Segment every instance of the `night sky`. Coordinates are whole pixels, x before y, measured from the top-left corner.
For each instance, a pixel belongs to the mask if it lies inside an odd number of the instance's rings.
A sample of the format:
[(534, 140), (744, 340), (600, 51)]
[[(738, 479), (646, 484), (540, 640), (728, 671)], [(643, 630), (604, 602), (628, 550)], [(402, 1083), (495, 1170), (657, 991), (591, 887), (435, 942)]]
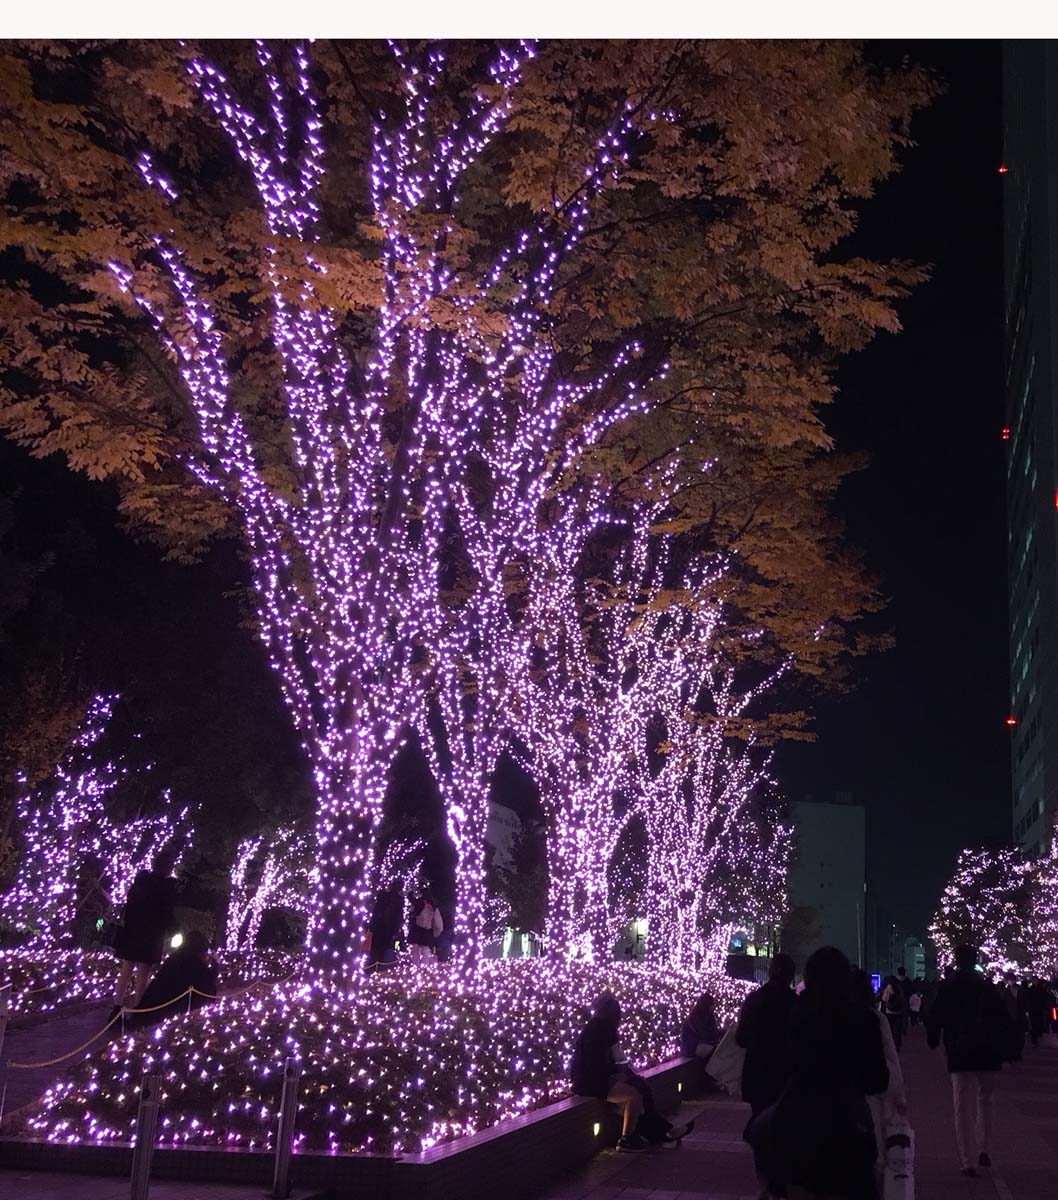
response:
[[(948, 89), (914, 124), (917, 146), (904, 154), (904, 170), (868, 203), (850, 252), (933, 263), (934, 278), (903, 306), (904, 333), (882, 337), (841, 369), (839, 398), (827, 419), (840, 448), (868, 452), (872, 466), (847, 484), (841, 498), (850, 533), (891, 598), (886, 620), (896, 639), (894, 649), (862, 664), (858, 692), (820, 708), (817, 744), (784, 751), (779, 766), (791, 799), (849, 789), (868, 809), (869, 873), (874, 892), (906, 933), (922, 933), (959, 847), (1009, 837), (1006, 616), (1002, 417), (1000, 54), (996, 42), (875, 44), (871, 52), (889, 60), (904, 54), (939, 71)], [(233, 595), (242, 574), (230, 546), (192, 568), (159, 563), (158, 554), (115, 530), (113, 490), (71, 475), (60, 462), (35, 463), (8, 443), (0, 443), (1, 491), (19, 486), (17, 541), (27, 550), (47, 550), (55, 559), (44, 581), (56, 599), (56, 620), (88, 645), (82, 668), (100, 687), (122, 688), (141, 727), (164, 733), (170, 768), (195, 792), (212, 792), (223, 810), (226, 781), (217, 763), (254, 761), (261, 772), (288, 771), (292, 745), (268, 668), (244, 627)], [(39, 609), (13, 631), (28, 655), (47, 632)], [(300, 804), (303, 782), (290, 776), (291, 806)]]
[(882, 56), (902, 54), (939, 71), (948, 90), (917, 118), (912, 131), (918, 146), (904, 154), (904, 169), (866, 205), (854, 248), (877, 257), (905, 257), (933, 264), (933, 278), (902, 307), (903, 333), (883, 336), (845, 364), (839, 376), (841, 393), (827, 424), (842, 449), (867, 451), (872, 465), (844, 488), (843, 507), (850, 536), (882, 581), (895, 648), (863, 664), (858, 693), (820, 708), (817, 745), (787, 755), (783, 779), (792, 797), (848, 789), (868, 810), (868, 870), (871, 889), (906, 933), (923, 933), (960, 847), (1010, 837), (1009, 734), (1004, 724), (1008, 706), (1002, 367), (1001, 116), (1000, 50), (997, 43), (964, 41), (876, 46)]

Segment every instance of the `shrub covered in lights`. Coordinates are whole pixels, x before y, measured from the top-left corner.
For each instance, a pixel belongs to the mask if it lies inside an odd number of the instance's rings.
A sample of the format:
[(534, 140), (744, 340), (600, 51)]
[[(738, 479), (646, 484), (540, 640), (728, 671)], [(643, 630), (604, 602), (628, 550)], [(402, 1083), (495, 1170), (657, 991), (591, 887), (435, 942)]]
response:
[(612, 987), (627, 1014), (622, 1026), (622, 1045), (636, 1064), (648, 1068), (677, 1054), (680, 1023), (703, 988), (713, 992), (725, 1017), (731, 1018), (748, 985), (725, 977), (706, 980), (689, 972), (662, 972), (623, 962), (605, 968), (527, 960), (486, 963), (470, 978), (440, 965), (403, 965), (392, 973), (368, 978), (353, 993), (282, 984), (265, 995), (250, 993), (168, 1021), (154, 1030), (121, 1038), (56, 1083), (23, 1120), (23, 1133), (56, 1141), (127, 1141), (133, 1132), (140, 1075), (147, 1067), (160, 1066), (165, 1076), (159, 1131), (159, 1144), (261, 1148), (272, 1145), (283, 1060), (294, 1053), (303, 1059), (301, 1108), (297, 1133), (299, 1150), (321, 1152), (408, 1153), (483, 1128), (568, 1094), (568, 1061), (574, 1039), (599, 991)]
[[(110, 1000), (114, 993), (117, 959), (110, 950), (62, 949), (34, 945), (0, 952), (0, 983), (12, 984), (11, 1011), (16, 1018), (52, 1013), (72, 1004)], [(294, 955), (278, 950), (265, 950), (252, 953), (226, 952), (219, 955), (220, 987), (225, 990), (239, 989), (255, 982), (285, 979), (293, 973), (296, 961)]]

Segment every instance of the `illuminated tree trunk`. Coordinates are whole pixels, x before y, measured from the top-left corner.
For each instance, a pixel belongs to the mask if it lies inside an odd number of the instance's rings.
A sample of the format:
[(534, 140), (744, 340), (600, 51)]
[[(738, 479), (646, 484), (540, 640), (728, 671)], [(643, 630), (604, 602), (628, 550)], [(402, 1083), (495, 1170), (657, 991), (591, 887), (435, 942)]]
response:
[(546, 837), (549, 881), (547, 916), (545, 930), (548, 953), (560, 959), (609, 960), (616, 938), (613, 918), (610, 912), (608, 871), (616, 845), (616, 833), (606, 798), (590, 787), (574, 787), (545, 803), (545, 811), (551, 810)]
[(468, 808), (467, 817), (462, 821), (450, 814), (448, 821), (449, 832), (457, 852), (455, 901), (454, 912), (451, 916), (453, 957), (463, 966), (469, 969), (475, 968), (480, 961), (485, 941), (486, 892), (485, 883), (486, 861), (487, 793), (485, 788), (485, 812), (484, 819), (480, 808)]
[(379, 747), (373, 755), (362, 749), (359, 760), (336, 787), (319, 771), (315, 831), (318, 883), (309, 911), (306, 940), (309, 968), (315, 975), (354, 977), (363, 958), (365, 938), (373, 906), (377, 837), (389, 773), (396, 751), (396, 739), (387, 748)]

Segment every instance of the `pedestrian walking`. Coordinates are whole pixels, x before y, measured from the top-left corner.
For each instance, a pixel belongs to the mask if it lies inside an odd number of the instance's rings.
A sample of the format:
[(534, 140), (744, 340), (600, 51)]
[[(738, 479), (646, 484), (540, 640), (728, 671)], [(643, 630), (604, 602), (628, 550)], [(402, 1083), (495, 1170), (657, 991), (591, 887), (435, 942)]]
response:
[(1005, 1002), (998, 989), (976, 971), (977, 953), (973, 947), (961, 945), (954, 950), (954, 971), (941, 985), (927, 1020), (927, 1041), (932, 1050), (943, 1041), (952, 1087), (956, 1139), (962, 1174), (969, 1177), (977, 1176), (977, 1167), (990, 1168), (994, 1082), (1011, 1045)]
[(898, 975), (889, 977), (882, 991), (882, 1010), (888, 1021), (896, 1048), (898, 1052), (902, 1049), (902, 1043), (908, 1009), (907, 994), (903, 981)]
[(1027, 989), (1027, 1011), (1029, 1035), (1032, 1045), (1037, 1046), (1041, 1037), (1049, 1030), (1051, 1018), (1051, 1010), (1054, 1004), (1054, 997), (1042, 979), (1034, 979)]
[[(746, 997), (739, 1015), (735, 1037), (736, 1044), (745, 1050), (741, 1082), (741, 1098), (750, 1105), (750, 1116), (742, 1136), (748, 1141), (754, 1119), (778, 1100), (790, 1077), (790, 1023), (797, 997), (792, 988), (795, 972), (794, 960), (787, 954), (779, 953), (772, 959), (768, 981)], [(759, 1181), (766, 1194), (767, 1180), (764, 1163), (754, 1149), (754, 1157)]]
[(124, 1007), (137, 1004), (146, 988), (154, 969), (161, 963), (164, 956), (166, 934), (174, 928), (174, 913), (177, 885), (171, 874), (176, 852), (175, 848), (159, 856), (150, 870), (141, 870), (134, 879), (124, 904), (120, 924), (114, 934), (113, 947), (120, 961), (111, 1019)]
[(808, 1200), (877, 1200), (875, 1166), (877, 1155), (876, 1135), (867, 1097), (884, 1095), (890, 1085), (879, 1016), (854, 992), (852, 971), (847, 957), (836, 947), (822, 947), (806, 963), (804, 993), (798, 1001), (790, 1023), (791, 1077), (779, 1101), (753, 1121), (749, 1135), (761, 1158), (772, 1192)]
[(916, 990), (912, 992), (908, 1000), (909, 1012), (909, 1022), (910, 1028), (917, 1028), (920, 1022), (920, 1018), (922, 1005), (922, 993)]
[(885, 1092), (866, 1096), (874, 1127), (878, 1156), (876, 1160), (875, 1178), (880, 1193), (885, 1165), (886, 1145), (890, 1133), (904, 1131), (907, 1125), (908, 1104), (901, 1064), (888, 1020), (878, 1009), (869, 977), (862, 969), (856, 968), (853, 972), (853, 996), (871, 1013), (879, 1028), (888, 1075), (888, 1085)]
[(1003, 1058), (1007, 1061), (1016, 1062), (1021, 1060), (1023, 1054), (1026, 1028), (1021, 1001), (1020, 990), (1016, 977), (1012, 972), (1008, 972), (1000, 989), (1000, 993), (1005, 1005), (1008, 1023), (1008, 1045)]

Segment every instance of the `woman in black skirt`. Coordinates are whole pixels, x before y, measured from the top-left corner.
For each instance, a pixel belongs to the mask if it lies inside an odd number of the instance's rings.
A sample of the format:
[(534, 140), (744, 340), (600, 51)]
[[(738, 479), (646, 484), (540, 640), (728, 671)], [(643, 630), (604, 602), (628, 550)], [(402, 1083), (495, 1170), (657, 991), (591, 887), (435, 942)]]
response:
[[(114, 950), (121, 961), (115, 992), (115, 1013), (124, 1006), (136, 1004), (146, 988), (154, 969), (163, 960), (165, 935), (172, 928), (176, 893), (176, 881), (170, 876), (171, 862), (159, 862), (150, 870), (141, 870), (134, 879), (125, 902), (121, 924), (114, 938)], [(129, 988), (134, 976), (134, 990), (130, 997)]]

